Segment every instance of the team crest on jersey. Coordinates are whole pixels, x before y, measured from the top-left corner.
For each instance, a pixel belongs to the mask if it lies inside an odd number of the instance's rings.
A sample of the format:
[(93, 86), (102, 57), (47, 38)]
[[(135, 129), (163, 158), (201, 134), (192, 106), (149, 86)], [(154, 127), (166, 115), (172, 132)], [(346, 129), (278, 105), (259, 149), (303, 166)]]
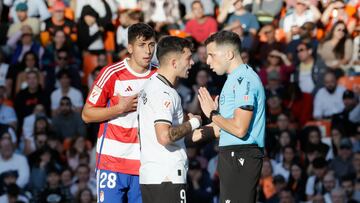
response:
[(101, 88), (96, 85), (93, 88), (93, 89), (89, 97), (89, 101), (94, 104), (96, 104), (101, 94), (102, 90)]
[(167, 100), (166, 99), (163, 103), (164, 107), (167, 109), (169, 109), (171, 106), (171, 101)]
[(104, 202), (104, 198), (105, 194), (104, 196), (104, 191), (100, 191), (100, 196), (99, 194), (100, 197), (99, 198), (100, 202)]

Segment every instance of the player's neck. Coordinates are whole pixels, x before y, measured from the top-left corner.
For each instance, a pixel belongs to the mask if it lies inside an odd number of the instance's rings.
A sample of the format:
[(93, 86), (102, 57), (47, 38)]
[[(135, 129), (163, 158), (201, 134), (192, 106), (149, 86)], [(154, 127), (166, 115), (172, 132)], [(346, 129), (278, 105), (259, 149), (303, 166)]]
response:
[(129, 60), (127, 61), (130, 68), (137, 73), (141, 73), (140, 74), (144, 73), (148, 70), (148, 66), (146, 67), (142, 67), (137, 64), (133, 58), (129, 58)]
[(160, 69), (156, 72), (166, 78), (172, 85), (173, 86), (175, 86), (177, 79), (176, 75), (173, 74), (173, 72), (168, 71), (165, 69)]
[(230, 74), (242, 64), (244, 64), (244, 63), (241, 57), (239, 56), (238, 56), (234, 58), (230, 63), (229, 69), (227, 70), (227, 74)]

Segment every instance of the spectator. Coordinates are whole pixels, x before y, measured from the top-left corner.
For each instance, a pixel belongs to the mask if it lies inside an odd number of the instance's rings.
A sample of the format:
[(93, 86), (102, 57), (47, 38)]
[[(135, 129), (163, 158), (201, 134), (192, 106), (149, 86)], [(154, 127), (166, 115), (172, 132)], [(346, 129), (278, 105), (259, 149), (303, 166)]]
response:
[(258, 53), (256, 57), (256, 59), (261, 65), (265, 65), (263, 59), (265, 59), (273, 49), (278, 50), (281, 52), (285, 51), (285, 44), (282, 42), (276, 40), (276, 36), (275, 34), (276, 30), (274, 25), (268, 24), (270, 25), (266, 25), (261, 28), (258, 34), (260, 42), (258, 44), (256, 49), (256, 53)]
[(29, 166), (27, 162), (26, 157), (20, 154), (17, 154), (13, 151), (15, 150), (12, 143), (10, 139), (4, 138), (0, 140), (0, 174), (4, 172), (10, 170), (16, 170), (19, 176), (16, 182), (16, 183), (20, 188), (24, 188), (28, 182), (29, 180)]
[(52, 92), (55, 88), (59, 88), (60, 86), (60, 82), (56, 78), (57, 74), (62, 70), (66, 71), (70, 74), (71, 78), (71, 86), (77, 88), (79, 91), (81, 88), (81, 79), (80, 75), (81, 73), (78, 67), (73, 63), (71, 63), (72, 59), (71, 53), (69, 52), (65, 49), (61, 49), (56, 52), (55, 59), (55, 63), (50, 65), (46, 69), (46, 91), (48, 92)]
[(307, 22), (311, 22), (315, 23), (320, 19), (321, 15), (321, 14), (317, 7), (311, 4), (310, 3), (309, 1), (305, 0), (296, 0), (296, 4), (293, 13), (285, 17), (283, 25), (283, 28), (286, 34), (287, 41), (289, 42), (293, 39), (295, 39), (299, 38), (300, 27), (305, 23)]
[(51, 38), (55, 36), (56, 31), (61, 30), (63, 31), (68, 39), (70, 39), (75, 42), (77, 39), (77, 31), (76, 24), (71, 20), (65, 17), (65, 10), (66, 6), (62, 0), (56, 0), (54, 4), (52, 5), (51, 10), (51, 18), (48, 19), (43, 22), (42, 28), (43, 28), (42, 32), (46, 32), (49, 36), (50, 37), (49, 41), (51, 41)]
[(336, 27), (336, 23), (340, 21), (343, 21), (346, 28), (350, 34), (352, 34), (355, 28), (356, 24), (356, 19), (347, 14), (346, 10), (345, 9), (346, 6), (343, 0), (335, 0), (327, 6), (321, 18), (321, 22), (325, 25), (326, 31), (328, 31)]
[(61, 175), (61, 185), (65, 187), (70, 188), (72, 185), (73, 176), (73, 172), (70, 168), (66, 168), (62, 170)]
[[(76, 136), (75, 134), (71, 140), (70, 147), (70, 148), (67, 152), (66, 157), (67, 155), (67, 161), (70, 168), (74, 171), (75, 171), (80, 164), (81, 160), (81, 159), (85, 158), (89, 159), (90, 152), (87, 146), (86, 147), (86, 143), (87, 145), (85, 137), (81, 136)], [(85, 162), (85, 164), (87, 163), (89, 162)]]
[(60, 83), (60, 87), (52, 92), (51, 97), (51, 102), (52, 116), (56, 116), (57, 115), (59, 111), (60, 103), (61, 98), (65, 96), (69, 98), (71, 101), (72, 106), (71, 106), (76, 112), (80, 112), (84, 102), (82, 93), (77, 89), (71, 86), (71, 76), (69, 71), (67, 70), (60, 70), (57, 75), (57, 77)]
[(99, 25), (97, 21), (99, 15), (91, 6), (87, 5), (85, 7), (84, 5), (81, 15), (81, 17), (78, 23), (78, 38), (82, 40), (78, 40), (78, 45), (81, 51), (97, 53), (100, 51), (104, 50), (104, 45), (103, 36), (104, 28)]
[(8, 190), (7, 194), (0, 196), (0, 202), (16, 203), (19, 202), (25, 203), (29, 203), (29, 201), (25, 195), (20, 194), (20, 189), (16, 184), (12, 184), (8, 186)]
[(351, 174), (344, 176), (341, 179), (341, 186), (344, 190), (346, 197), (346, 201), (349, 202), (360, 202), (360, 191), (355, 189), (355, 183), (354, 178)]
[(85, 130), (85, 126), (83, 122), (79, 113), (80, 112), (74, 111), (73, 105), (70, 98), (65, 96), (60, 99), (60, 105), (58, 114), (53, 118), (53, 125), (55, 130), (62, 139), (69, 138), (70, 138), (77, 134), (83, 136), (85, 136), (86, 131)]
[(93, 195), (96, 195), (96, 183), (94, 179), (90, 177), (90, 169), (88, 165), (82, 164), (78, 166), (76, 170), (76, 178), (77, 178), (74, 182), (73, 186), (71, 188), (71, 194), (74, 195), (79, 191), (87, 187), (88, 188), (91, 190)]
[(276, 203), (280, 201), (280, 195), (281, 191), (285, 189), (287, 184), (285, 178), (281, 175), (275, 175), (273, 179), (273, 183), (275, 187), (276, 191), (271, 198), (266, 201), (266, 203)]
[(271, 162), (268, 158), (264, 158), (261, 175), (259, 185), (259, 201), (264, 202), (273, 196), (276, 192), (275, 186), (273, 182), (273, 175), (272, 177), (273, 171), (271, 163)]
[(325, 201), (325, 203), (329, 202), (330, 203), (331, 201), (331, 191), (337, 187), (337, 181), (334, 175), (334, 171), (328, 171), (324, 177), (324, 182), (323, 180), (325, 193), (323, 196)]
[(144, 0), (142, 5), (142, 9), (144, 12), (144, 19), (146, 23), (152, 22), (156, 23), (155, 28), (156, 31), (160, 31), (160, 27), (165, 24), (175, 24), (179, 22), (180, 18), (179, 2), (178, 0), (162, 1), (148, 0)]
[(301, 166), (301, 165), (297, 163), (293, 163), (291, 166), (290, 171), (290, 175), (288, 183), (288, 187), (291, 191), (293, 195), (296, 202), (306, 201), (305, 189), (307, 176), (305, 171), (304, 170)]
[(60, 172), (56, 169), (55, 168), (51, 168), (48, 172), (47, 179), (47, 185), (44, 189), (40, 194), (38, 200), (38, 202), (50, 203), (55, 201), (60, 202), (70, 202), (72, 199), (72, 197), (68, 191), (66, 191), (66, 188), (61, 187), (60, 182)]
[(334, 71), (327, 71), (324, 75), (324, 87), (320, 88), (318, 92), (316, 93), (314, 101), (314, 106), (313, 117), (316, 119), (322, 119), (329, 118), (334, 115), (343, 111), (344, 107), (344, 105), (342, 99), (343, 93), (345, 92), (345, 88), (339, 85), (337, 85), (337, 81), (336, 76)]
[(4, 86), (0, 86), (0, 123), (2, 124), (6, 124), (14, 128), (15, 129), (17, 129), (17, 119), (16, 114), (14, 108), (5, 104), (4, 103), (6, 91)]
[(29, 18), (27, 13), (28, 9), (28, 7), (26, 3), (22, 3), (22, 2), (17, 4), (15, 9), (17, 18), (19, 19), (19, 22), (12, 23), (7, 33), (7, 37), (9, 38), (10, 37), (16, 33), (22, 29), (20, 28), (24, 25), (27, 25), (31, 27), (34, 35), (36, 36), (39, 35), (40, 31), (40, 22), (38, 18), (31, 17)]
[(38, 72), (39, 76), (39, 81), (41, 88), (44, 88), (45, 78), (45, 74), (41, 71), (39, 69), (39, 60), (37, 56), (34, 52), (30, 51), (26, 53), (25, 54), (22, 63), (25, 66), (19, 67), (16, 78), (15, 88), (15, 92), (13, 93), (17, 94), (20, 91), (28, 87), (28, 85), (26, 81), (26, 76), (28, 71), (34, 71)]
[(93, 195), (91, 190), (87, 188), (85, 188), (81, 190), (77, 193), (76, 198), (76, 202), (79, 203), (93, 203), (95, 200), (94, 195)]
[[(257, 32), (259, 28), (259, 24), (255, 16), (247, 11), (244, 6), (242, 0), (230, 1), (232, 0), (224, 0), (223, 4), (220, 7), (219, 14), (216, 20), (220, 23), (224, 23), (226, 20), (226, 24), (230, 24), (234, 22), (235, 21), (240, 21), (245, 31), (250, 33), (254, 35), (256, 35)], [(233, 5), (235, 7), (235, 11), (231, 14), (231, 9)]]
[(0, 196), (4, 195), (5, 194), (9, 191), (9, 186), (11, 186), (13, 184), (17, 185), (16, 184), (16, 180), (17, 182), (18, 176), (19, 176), (17, 171), (13, 170), (8, 170), (10, 171), (6, 171), (0, 174)]
[(188, 182), (190, 184), (188, 185), (187, 194), (188, 202), (201, 203), (211, 203), (212, 201), (211, 195), (212, 193), (212, 185), (211, 180), (208, 173), (204, 170), (202, 169), (199, 161), (195, 159), (191, 159), (193, 160), (189, 160)]
[(344, 109), (341, 113), (333, 115), (332, 122), (335, 126), (338, 123), (346, 129), (346, 133), (349, 134), (353, 134), (354, 130), (355, 128), (356, 130), (356, 123), (360, 123), (360, 105), (358, 101), (358, 96), (354, 94), (354, 92), (350, 90), (346, 90), (343, 94), (343, 97), (342, 97), (344, 105)]
[[(353, 70), (356, 74), (360, 73), (360, 35), (359, 35), (355, 37), (353, 43), (353, 47), (352, 56), (350, 64), (351, 65)], [(357, 31), (359, 31), (360, 26)]]
[(46, 110), (50, 109), (49, 108), (49, 100), (46, 94), (41, 90), (39, 82), (39, 73), (35, 71), (30, 71), (26, 73), (26, 78), (28, 85), (29, 86), (25, 89), (20, 91), (15, 97), (15, 107), (17, 115), (20, 125), (24, 124), (23, 123), (24, 118), (32, 113), (34, 109), (37, 104), (43, 104)]
[(354, 168), (355, 178), (358, 179), (360, 178), (360, 152), (358, 151), (356, 151), (353, 156), (352, 163), (352, 164)]
[(283, 1), (274, 0), (270, 0), (266, 1), (257, 0), (252, 2), (252, 13), (257, 16), (258, 21), (262, 24), (266, 24), (264, 25), (271, 24), (271, 23), (279, 14), (281, 10), (283, 5)]
[(285, 189), (281, 191), (279, 197), (280, 198), (279, 203), (295, 203), (293, 192), (292, 193), (289, 189)]
[[(27, 0), (26, 2), (28, 7), (27, 14), (30, 17), (36, 17), (40, 16), (40, 20), (43, 21), (50, 17), (50, 14), (46, 5), (44, 1), (40, 0)], [(20, 0), (4, 0), (4, 4), (7, 6), (11, 7), (10, 12), (10, 16), (13, 20), (15, 22), (19, 22), (19, 20), (16, 14), (15, 15), (17, 5), (23, 1)]]
[(336, 178), (340, 178), (344, 176), (344, 175), (354, 173), (354, 169), (352, 165), (352, 144), (350, 139), (348, 138), (342, 138), (340, 144), (340, 149), (337, 156), (330, 162), (329, 168), (333, 170), (334, 170)]
[(9, 74), (11, 71), (11, 69), (9, 65), (6, 61), (5, 53), (0, 49), (0, 86), (5, 86), (6, 92), (5, 91), (6, 98), (11, 98), (12, 94), (11, 92), (12, 90), (12, 80), (9, 75)]
[(273, 174), (276, 175), (282, 175), (285, 179), (286, 182), (288, 182), (290, 176), (290, 172), (291, 166), (295, 161), (295, 150), (293, 147), (289, 146), (285, 146), (283, 149), (283, 160), (280, 162), (274, 165), (274, 170)]
[[(210, 0), (200, 0), (200, 1), (203, 6), (204, 14), (207, 16), (214, 16), (215, 6), (215, 5), (214, 1)], [(192, 11), (192, 6), (194, 1), (197, 1), (195, 0), (180, 0), (179, 2), (184, 5), (185, 9), (185, 13), (186, 13), (185, 19), (191, 19), (193, 16), (194, 18)]]
[(319, 153), (319, 157), (320, 156), (324, 158), (327, 158), (329, 151), (329, 147), (327, 144), (323, 143), (321, 139), (322, 135), (320, 130), (319, 127), (315, 126), (308, 126), (303, 129), (304, 136), (302, 137), (306, 139), (304, 143), (303, 141), (302, 147), (305, 152), (309, 151), (311, 148), (315, 148)]
[(36, 54), (39, 59), (41, 59), (43, 55), (44, 51), (43, 47), (41, 47), (41, 44), (34, 39), (34, 37), (32, 29), (29, 25), (22, 25), (21, 30), (17, 32), (8, 39), (7, 44), (13, 51), (12, 57), (11, 60), (11, 64), (15, 64), (20, 63), (23, 59), (24, 55), (30, 50)]
[(345, 23), (342, 21), (337, 21), (325, 37), (320, 44), (318, 49), (318, 53), (322, 58), (325, 62), (328, 67), (337, 71), (337, 75), (339, 76), (343, 75), (347, 68), (347, 66), (351, 59), (352, 55), (352, 42), (351, 38), (349, 38)]
[(281, 84), (287, 85), (289, 82), (291, 73), (295, 70), (294, 67), (285, 54), (274, 49), (270, 51), (267, 57), (267, 64), (263, 67), (261, 68), (259, 72), (259, 76), (264, 86), (268, 85), (268, 74), (273, 72), (277, 73), (280, 77), (280, 80)]
[(241, 22), (237, 20), (235, 21), (234, 21), (225, 27), (224, 26), (224, 30), (228, 30), (233, 32), (237, 34), (240, 37), (241, 41), (241, 45), (242, 49), (253, 50), (254, 46), (255, 39), (254, 35), (247, 33), (242, 26)]
[(331, 201), (334, 203), (345, 203), (346, 201), (346, 196), (344, 190), (340, 188), (336, 188), (332, 191), (331, 192)]
[(306, 185), (306, 190), (307, 200), (309, 201), (313, 200), (316, 196), (320, 195), (320, 196), (324, 195), (324, 191), (325, 192), (323, 179), (326, 173), (328, 168), (328, 164), (324, 157), (320, 157), (319, 158), (315, 158), (313, 161), (314, 175), (308, 177)]
[(199, 1), (193, 1), (191, 5), (192, 11), (192, 18), (186, 23), (185, 30), (188, 33), (198, 42), (201, 43), (205, 41), (210, 35), (211, 34), (216, 32), (217, 30), (217, 23), (215, 19), (211, 17), (207, 16), (204, 15), (204, 11), (203, 4)]
[(114, 17), (119, 7), (115, 3), (120, 1), (118, 0), (108, 0), (104, 1), (100, 0), (77, 0), (76, 5), (75, 13), (75, 17), (78, 21), (81, 17), (82, 12), (84, 7), (89, 6), (94, 9), (99, 16), (99, 22), (101, 26), (106, 27), (106, 24), (110, 23), (113, 18), (114, 20)]
[(298, 84), (300, 88), (303, 93), (314, 94), (323, 86), (324, 75), (327, 69), (327, 67), (324, 62), (320, 57), (316, 58), (313, 57), (313, 49), (311, 45), (304, 43), (300, 43), (297, 47), (297, 56), (300, 62), (296, 69), (294, 76), (294, 80)]

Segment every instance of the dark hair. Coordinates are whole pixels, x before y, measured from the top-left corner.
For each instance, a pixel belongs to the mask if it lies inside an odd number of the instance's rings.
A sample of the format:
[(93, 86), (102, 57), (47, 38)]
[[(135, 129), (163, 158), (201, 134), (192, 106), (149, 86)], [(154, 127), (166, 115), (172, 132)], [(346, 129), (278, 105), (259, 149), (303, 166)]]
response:
[(332, 27), (330, 31), (326, 36), (323, 41), (324, 42), (328, 41), (332, 39), (336, 28), (338, 24), (343, 24), (345, 28), (344, 30), (344, 34), (343, 38), (339, 40), (339, 41), (335, 46), (332, 51), (334, 52), (336, 58), (343, 58), (345, 53), (345, 43), (348, 38), (348, 32), (346, 26), (346, 24), (342, 21), (337, 21)]
[(67, 76), (71, 81), (71, 76), (70, 72), (66, 69), (64, 69), (60, 70), (57, 74), (57, 79), (61, 79), (63, 76)]
[(218, 45), (231, 45), (235, 47), (237, 49), (235, 49), (240, 55), (241, 51), (241, 41), (239, 37), (236, 33), (229, 31), (221, 31), (211, 35), (205, 42), (205, 45), (207, 45), (213, 42), (214, 42)]
[(313, 47), (311, 43), (308, 43), (304, 41), (302, 41), (296, 46), (299, 47), (300, 45), (304, 45), (307, 49), (309, 49), (313, 50)]
[(94, 199), (92, 192), (88, 187), (86, 187), (80, 190), (76, 193), (76, 202), (81, 202), (81, 197), (82, 193), (88, 191), (90, 193), (91, 201), (95, 200)]
[(351, 182), (353, 186), (355, 183), (356, 175), (352, 173), (349, 174), (345, 174), (347, 175), (342, 176), (340, 180), (341, 184), (344, 182)]
[(189, 40), (173, 36), (168, 36), (161, 39), (158, 44), (157, 47), (156, 55), (159, 61), (159, 63), (160, 65), (163, 61), (165, 56), (170, 53), (182, 53), (186, 47), (192, 50), (193, 46), (193, 45)]
[(128, 30), (128, 43), (130, 44), (134, 42), (137, 38), (141, 38), (142, 37), (146, 40), (153, 38), (155, 39), (155, 31), (148, 25), (144, 23), (137, 23), (132, 25), (131, 25)]
[(39, 68), (39, 60), (38, 55), (34, 52), (30, 50), (31, 51), (27, 51), (24, 55), (22, 60), (22, 64), (25, 69), (26, 67), (26, 59), (28, 55), (33, 55), (34, 57), (35, 63), (35, 67), (38, 68)]

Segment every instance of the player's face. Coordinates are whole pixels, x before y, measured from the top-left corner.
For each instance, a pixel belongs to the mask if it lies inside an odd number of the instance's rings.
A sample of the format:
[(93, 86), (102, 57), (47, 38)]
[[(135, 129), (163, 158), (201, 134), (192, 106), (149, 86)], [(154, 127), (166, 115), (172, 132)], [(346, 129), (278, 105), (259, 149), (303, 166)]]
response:
[(189, 48), (185, 48), (183, 53), (180, 56), (178, 60), (177, 67), (177, 72), (178, 72), (177, 76), (181, 78), (188, 78), (189, 71), (194, 63), (194, 62), (192, 59), (192, 54), (190, 49)]
[(132, 58), (133, 58), (137, 65), (144, 68), (148, 68), (149, 65), (153, 56), (153, 55), (155, 48), (155, 39), (153, 38), (146, 40), (142, 37), (138, 37), (133, 43), (129, 43), (128, 48), (129, 53), (130, 53)]
[(206, 61), (212, 71), (214, 71), (217, 75), (221, 75), (225, 74), (225, 70), (227, 70), (224, 68), (225, 64), (224, 65), (225, 52), (222, 51), (218, 49), (215, 43), (216, 42), (211, 42), (206, 46), (207, 52), (207, 59)]

